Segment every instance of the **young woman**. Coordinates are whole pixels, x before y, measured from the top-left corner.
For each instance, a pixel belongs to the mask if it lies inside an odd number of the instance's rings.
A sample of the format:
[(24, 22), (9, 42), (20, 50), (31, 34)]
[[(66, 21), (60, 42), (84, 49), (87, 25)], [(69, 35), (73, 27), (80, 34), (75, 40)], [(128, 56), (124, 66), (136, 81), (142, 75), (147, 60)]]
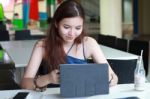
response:
[[(51, 22), (50, 29), (47, 37), (37, 42), (33, 50), (32, 55), (27, 67), (21, 83), (21, 87), (27, 89), (31, 89), (40, 88), (49, 84), (59, 84), (59, 64), (67, 63), (68, 64), (76, 63), (77, 64), (86, 64), (88, 58), (92, 58), (95, 63), (108, 63), (103, 54), (98, 43), (93, 38), (86, 36), (85, 37), (84, 24), (84, 20), (85, 18), (83, 9), (79, 3), (73, 0), (66, 0), (57, 8), (53, 18)], [(116, 75), (113, 71), (109, 65), (109, 72), (110, 86), (116, 85), (118, 81), (118, 79)], [(43, 67), (47, 68), (47, 73), (38, 77), (36, 76), (40, 67), (41, 67), (41, 62), (42, 64), (44, 63)]]

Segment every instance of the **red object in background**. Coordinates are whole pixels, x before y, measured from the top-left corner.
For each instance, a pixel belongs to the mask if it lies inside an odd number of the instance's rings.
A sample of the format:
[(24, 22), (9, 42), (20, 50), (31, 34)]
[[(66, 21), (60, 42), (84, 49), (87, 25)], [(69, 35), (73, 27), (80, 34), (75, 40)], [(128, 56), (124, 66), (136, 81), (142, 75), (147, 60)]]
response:
[(38, 0), (30, 0), (30, 5), (29, 14), (29, 18), (35, 20), (39, 20), (39, 16), (38, 5)]

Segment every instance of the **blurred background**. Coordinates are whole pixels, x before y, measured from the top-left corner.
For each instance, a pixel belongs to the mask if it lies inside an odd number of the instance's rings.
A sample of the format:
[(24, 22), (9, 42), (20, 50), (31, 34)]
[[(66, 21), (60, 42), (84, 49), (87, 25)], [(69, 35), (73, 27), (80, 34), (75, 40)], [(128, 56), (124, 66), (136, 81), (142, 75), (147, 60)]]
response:
[[(92, 34), (97, 33), (101, 33), (103, 34), (101, 30), (99, 29), (102, 27), (101, 24), (103, 18), (103, 13), (107, 12), (108, 14), (113, 13), (114, 10), (110, 7), (108, 6), (114, 5), (118, 5), (113, 7), (121, 6), (119, 10), (118, 9), (118, 13), (121, 13), (118, 20), (122, 19), (121, 20), (121, 27), (117, 27), (122, 29), (121, 30), (121, 35), (119, 32), (119, 37), (122, 38), (132, 39), (132, 38), (149, 40), (150, 30), (149, 26), (150, 22), (149, 18), (150, 14), (148, 10), (149, 8), (149, 0), (76, 0), (81, 3), (85, 10), (86, 15), (86, 19), (87, 33)], [(53, 16), (54, 11), (57, 7), (63, 0), (0, 0), (0, 20), (5, 22), (10, 30), (27, 29), (38, 29), (44, 32), (47, 30), (48, 22)], [(112, 21), (114, 16), (109, 15), (111, 16), (108, 17), (107, 15), (105, 20), (107, 20), (112, 17)], [(106, 34), (118, 36), (118, 34), (112, 33), (106, 33)], [(105, 8), (103, 7), (107, 7), (107, 9)], [(110, 2), (111, 4), (107, 3)], [(116, 20), (113, 21), (117, 21), (117, 18)]]
[[(143, 59), (144, 67), (146, 71), (146, 76), (147, 74), (150, 81), (150, 72), (149, 74), (150, 68), (150, 61), (149, 57), (150, 55), (149, 51), (150, 45), (149, 41), (150, 39), (150, 13), (148, 9), (150, 9), (150, 0), (75, 0), (82, 4), (85, 11), (85, 23), (86, 31), (88, 35), (94, 37), (100, 45), (104, 45), (115, 49), (123, 51), (127, 53), (131, 53), (136, 55), (140, 55), (142, 49), (143, 51)], [(61, 2), (65, 0), (0, 0), (0, 44), (1, 44), (0, 48), (5, 48), (5, 43), (10, 43), (8, 46), (8, 52), (11, 44), (12, 46), (12, 50), (16, 48), (12, 43), (17, 42), (16, 40), (18, 40), (24, 44), (20, 47), (22, 48), (23, 45), (24, 48), (19, 51), (28, 52), (27, 50), (23, 51), (23, 49), (30, 47), (24, 45), (29, 45), (34, 46), (30, 43), (42, 38), (46, 36), (48, 28), (51, 23), (51, 20), (55, 11)], [(133, 66), (132, 69), (132, 73), (134, 73), (134, 69), (136, 65), (136, 61), (134, 61), (134, 65), (132, 64), (131, 60), (127, 62), (123, 60), (120, 64), (120, 59), (115, 61), (119, 62), (118, 65), (119, 70), (115, 70), (125, 74), (129, 74), (129, 69), (131, 70), (130, 62)], [(121, 64), (125, 66), (126, 70), (119, 68)], [(108, 60), (113, 67), (113, 61)], [(131, 74), (129, 78), (132, 78), (133, 83), (133, 74)], [(16, 50), (12, 53), (12, 54), (16, 53)], [(26, 44), (27, 41), (29, 44)], [(125, 75), (127, 79), (127, 75)], [(114, 66), (115, 67), (116, 63)]]

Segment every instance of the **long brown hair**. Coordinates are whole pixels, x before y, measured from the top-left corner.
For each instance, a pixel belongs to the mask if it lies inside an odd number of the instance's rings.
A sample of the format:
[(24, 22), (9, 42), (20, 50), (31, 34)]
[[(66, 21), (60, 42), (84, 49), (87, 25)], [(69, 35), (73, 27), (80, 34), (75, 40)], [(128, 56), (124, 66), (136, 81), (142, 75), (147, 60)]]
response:
[[(65, 18), (69, 18), (79, 16), (84, 20), (85, 18), (84, 11), (82, 7), (79, 3), (74, 0), (67, 0), (63, 2), (62, 2), (56, 10), (52, 19), (51, 22), (50, 28), (48, 32), (48, 35), (45, 41), (45, 53), (44, 58), (47, 63), (47, 64), (49, 71), (51, 71), (55, 69), (59, 69), (59, 64), (67, 63), (66, 62), (66, 55), (63, 48), (63, 41), (64, 41), (61, 37), (58, 32), (58, 30), (55, 25), (56, 24), (57, 24), (62, 20)], [(77, 44), (81, 43), (83, 38), (85, 35), (84, 28), (82, 32), (82, 33), (76, 38), (74, 43)]]

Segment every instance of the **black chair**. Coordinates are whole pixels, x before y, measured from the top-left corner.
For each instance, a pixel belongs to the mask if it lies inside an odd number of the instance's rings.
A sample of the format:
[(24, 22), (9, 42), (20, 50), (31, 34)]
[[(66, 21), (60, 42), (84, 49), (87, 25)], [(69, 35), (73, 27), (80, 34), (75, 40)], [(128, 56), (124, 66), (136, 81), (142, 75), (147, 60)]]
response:
[(30, 30), (16, 30), (15, 33), (15, 40), (34, 40), (41, 39), (47, 37), (44, 35), (31, 35)]
[(7, 30), (0, 30), (0, 41), (9, 41), (10, 40), (9, 33)]
[(132, 83), (134, 82), (134, 71), (136, 67), (137, 59), (125, 60), (113, 60), (109, 59), (108, 61), (110, 65), (118, 77), (118, 82), (119, 84)]
[(109, 47), (115, 48), (116, 42), (116, 37), (115, 36), (105, 35), (99, 34), (98, 39), (98, 43)]
[(20, 89), (19, 85), (16, 83), (14, 79), (15, 65), (14, 63), (9, 63), (1, 62), (0, 65), (0, 90), (7, 90)]
[(141, 53), (141, 50), (143, 50), (143, 59), (144, 67), (146, 72), (146, 76), (148, 73), (149, 59), (149, 41), (145, 41), (135, 40), (130, 40), (129, 43), (129, 51), (127, 52), (132, 53), (138, 55), (142, 54)]
[(117, 38), (116, 41), (116, 47), (115, 48), (123, 51), (127, 51), (128, 49), (128, 40), (120, 38)]
[(6, 25), (2, 24), (0, 24), (0, 30), (2, 31), (6, 31)]
[(98, 40), (99, 34), (95, 34), (97, 33), (93, 34), (89, 34), (89, 36), (93, 38), (98, 42)]
[(15, 33), (15, 40), (31, 40), (32, 38), (30, 34), (30, 30), (16, 30)]
[(2, 50), (3, 49), (0, 43), (0, 50)]
[(32, 39), (35, 40), (41, 39), (46, 37), (46, 35), (31, 35)]
[[(137, 59), (123, 60), (113, 60), (109, 59), (107, 60), (110, 65), (111, 66), (113, 70), (116, 74), (118, 77), (118, 82), (119, 84), (132, 83), (134, 82), (134, 71), (136, 67)], [(87, 63), (93, 63), (95, 62), (91, 59), (86, 60), (89, 62)]]

